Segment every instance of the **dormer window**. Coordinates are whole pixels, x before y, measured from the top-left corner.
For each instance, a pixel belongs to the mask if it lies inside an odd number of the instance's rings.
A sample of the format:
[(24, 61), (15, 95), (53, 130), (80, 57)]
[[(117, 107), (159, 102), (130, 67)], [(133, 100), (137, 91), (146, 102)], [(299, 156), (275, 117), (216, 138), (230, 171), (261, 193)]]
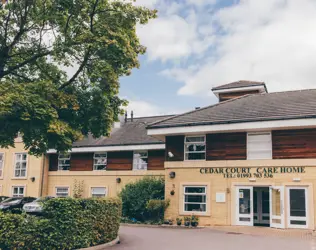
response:
[(205, 136), (186, 136), (185, 139), (185, 160), (205, 160), (206, 149)]

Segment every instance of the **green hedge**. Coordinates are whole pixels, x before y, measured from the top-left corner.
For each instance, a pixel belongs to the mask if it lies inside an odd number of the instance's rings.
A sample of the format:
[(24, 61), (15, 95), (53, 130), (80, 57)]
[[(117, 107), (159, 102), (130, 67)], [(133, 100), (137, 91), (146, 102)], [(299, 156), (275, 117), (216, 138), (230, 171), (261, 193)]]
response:
[(122, 205), (120, 200), (116, 198), (96, 199), (84, 199), (59, 198), (50, 200), (43, 205), (46, 212), (44, 216), (40, 218), (30, 216), (5, 213), (0, 213), (0, 249), (75, 249), (88, 247), (105, 243), (114, 240), (118, 234)]
[(163, 219), (163, 213), (156, 212), (160, 215), (156, 218), (152, 216), (154, 214), (152, 210), (151, 211), (152, 206), (148, 207), (148, 203), (152, 200), (164, 200), (165, 188), (165, 182), (163, 178), (145, 177), (140, 179), (135, 182), (127, 184), (122, 190), (120, 194), (123, 204), (123, 217), (129, 220), (134, 220), (143, 222), (151, 220), (158, 221)]

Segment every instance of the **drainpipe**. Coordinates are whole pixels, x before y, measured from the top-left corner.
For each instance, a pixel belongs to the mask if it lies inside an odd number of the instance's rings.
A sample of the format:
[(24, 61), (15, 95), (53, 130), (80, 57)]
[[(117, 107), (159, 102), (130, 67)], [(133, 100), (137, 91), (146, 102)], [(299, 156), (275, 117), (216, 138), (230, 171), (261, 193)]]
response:
[(46, 156), (44, 153), (43, 156), (44, 160), (43, 158), (42, 171), (41, 184), (40, 197), (44, 196), (43, 195), (43, 191), (44, 179), (44, 172), (45, 168)]

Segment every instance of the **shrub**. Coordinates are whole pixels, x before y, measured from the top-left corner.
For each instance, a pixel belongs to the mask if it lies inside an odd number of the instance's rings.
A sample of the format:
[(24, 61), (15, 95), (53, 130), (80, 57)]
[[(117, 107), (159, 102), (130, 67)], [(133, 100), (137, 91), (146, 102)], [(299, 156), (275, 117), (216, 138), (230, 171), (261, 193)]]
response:
[(164, 213), (168, 206), (169, 206), (170, 202), (169, 200), (149, 200), (147, 204), (146, 209), (148, 210), (150, 219), (156, 221), (158, 221), (163, 220), (164, 217)]
[(108, 242), (116, 238), (118, 234), (121, 212), (121, 200), (112, 198), (106, 199), (78, 199), (67, 198), (63, 199), (53, 199), (43, 203), (46, 213), (43, 218), (38, 218), (25, 215), (17, 215), (0, 213), (0, 249), (77, 249), (96, 245)]
[(147, 220), (152, 219), (150, 212), (147, 207), (149, 200), (164, 200), (164, 193), (165, 191), (164, 178), (145, 177), (135, 182), (128, 184), (123, 188), (120, 194), (123, 204), (123, 216), (131, 219), (135, 219), (139, 221), (145, 222)]

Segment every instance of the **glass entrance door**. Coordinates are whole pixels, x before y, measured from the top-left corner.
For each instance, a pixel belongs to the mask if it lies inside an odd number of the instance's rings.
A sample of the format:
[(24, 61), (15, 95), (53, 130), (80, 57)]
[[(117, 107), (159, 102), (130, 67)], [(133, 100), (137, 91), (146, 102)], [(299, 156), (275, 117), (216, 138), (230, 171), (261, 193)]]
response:
[(307, 218), (308, 214), (307, 207), (308, 209), (307, 202), (307, 188), (303, 187), (289, 187), (288, 189), (287, 187), (288, 207), (288, 211), (289, 211), (287, 216), (288, 218), (288, 227), (293, 228), (308, 228), (308, 220)]
[(239, 225), (253, 226), (253, 187), (236, 187), (236, 205), (237, 203), (236, 212), (236, 224)]
[(270, 190), (270, 227), (279, 228), (284, 228), (284, 187), (278, 186), (271, 186), (269, 192)]

